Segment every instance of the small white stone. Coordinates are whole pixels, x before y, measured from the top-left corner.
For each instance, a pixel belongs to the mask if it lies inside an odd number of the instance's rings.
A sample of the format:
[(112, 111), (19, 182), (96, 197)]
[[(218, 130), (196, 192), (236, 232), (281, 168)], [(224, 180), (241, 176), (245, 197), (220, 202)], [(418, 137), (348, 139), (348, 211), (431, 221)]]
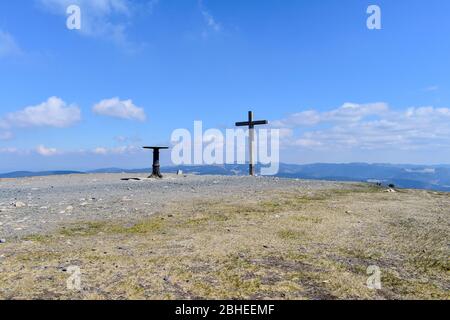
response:
[(73, 209), (73, 206), (69, 206), (64, 210), (66, 211), (70, 211), (68, 212), (73, 211), (74, 207)]
[(14, 206), (17, 208), (21, 208), (26, 206), (26, 204), (22, 202), (18, 201), (14, 203)]

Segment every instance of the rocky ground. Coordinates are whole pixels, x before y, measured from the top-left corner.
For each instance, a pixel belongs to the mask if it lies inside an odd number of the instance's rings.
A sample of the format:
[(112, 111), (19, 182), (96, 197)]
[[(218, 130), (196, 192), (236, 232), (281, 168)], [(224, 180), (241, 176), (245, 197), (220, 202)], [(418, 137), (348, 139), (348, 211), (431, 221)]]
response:
[[(399, 190), (392, 192), (366, 184), (326, 182), (266, 178), (168, 175), (164, 180), (121, 180), (133, 176), (122, 174), (93, 174), (0, 180), (0, 299), (195, 299), (203, 298), (344, 299), (449, 299), (450, 194), (412, 190)], [(370, 289), (367, 285), (369, 265), (380, 271), (381, 289)]]

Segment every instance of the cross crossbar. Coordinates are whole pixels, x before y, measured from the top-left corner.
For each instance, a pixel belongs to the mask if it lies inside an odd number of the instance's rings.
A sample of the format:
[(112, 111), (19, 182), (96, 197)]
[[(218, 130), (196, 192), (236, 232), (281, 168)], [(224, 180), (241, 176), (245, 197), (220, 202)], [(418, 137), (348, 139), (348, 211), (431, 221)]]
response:
[(244, 122), (238, 122), (237, 121), (236, 126), (240, 127), (241, 126), (250, 126), (248, 127), (259, 125), (267, 125), (268, 123), (268, 121), (266, 120), (260, 120), (262, 121)]

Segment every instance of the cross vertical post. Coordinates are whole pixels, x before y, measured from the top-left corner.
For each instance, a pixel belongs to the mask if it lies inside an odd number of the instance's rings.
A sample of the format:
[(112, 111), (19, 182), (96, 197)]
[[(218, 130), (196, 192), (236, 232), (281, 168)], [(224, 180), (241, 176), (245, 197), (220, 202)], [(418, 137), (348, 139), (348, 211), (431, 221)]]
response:
[(249, 110), (248, 114), (249, 128), (249, 173), (250, 177), (255, 175), (254, 168), (254, 133), (253, 116), (253, 112)]
[(243, 126), (248, 126), (249, 128), (249, 175), (254, 177), (255, 173), (254, 154), (255, 150), (254, 145), (255, 134), (254, 130), (256, 125), (267, 125), (269, 121), (265, 120), (253, 121), (253, 112), (249, 110), (248, 115), (248, 121), (246, 122), (238, 122), (237, 121), (236, 126), (240, 127)]

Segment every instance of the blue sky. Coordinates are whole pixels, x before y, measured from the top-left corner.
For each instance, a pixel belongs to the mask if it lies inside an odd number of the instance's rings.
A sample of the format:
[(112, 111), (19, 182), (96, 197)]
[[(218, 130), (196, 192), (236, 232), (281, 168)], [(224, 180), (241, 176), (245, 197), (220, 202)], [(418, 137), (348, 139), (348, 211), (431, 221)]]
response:
[[(249, 109), (282, 130), (281, 161), (292, 163), (331, 162), (382, 162), (436, 164), (450, 162), (450, 3), (446, 0), (398, 0), (394, 1), (334, 0), (263, 0), (259, 1), (217, 0), (18, 0), (0, 2), (0, 172), (15, 170), (88, 169), (113, 166), (140, 167), (149, 165), (150, 155), (137, 149), (143, 144), (169, 144), (171, 132), (178, 128), (192, 129), (194, 120), (203, 120), (205, 128), (232, 128), (235, 121), (244, 120)], [(68, 30), (66, 26), (66, 7), (77, 3), (82, 11), (82, 30)], [(366, 26), (367, 6), (377, 4), (382, 12), (382, 30), (369, 30)], [(166, 155), (163, 162), (170, 163)]]

